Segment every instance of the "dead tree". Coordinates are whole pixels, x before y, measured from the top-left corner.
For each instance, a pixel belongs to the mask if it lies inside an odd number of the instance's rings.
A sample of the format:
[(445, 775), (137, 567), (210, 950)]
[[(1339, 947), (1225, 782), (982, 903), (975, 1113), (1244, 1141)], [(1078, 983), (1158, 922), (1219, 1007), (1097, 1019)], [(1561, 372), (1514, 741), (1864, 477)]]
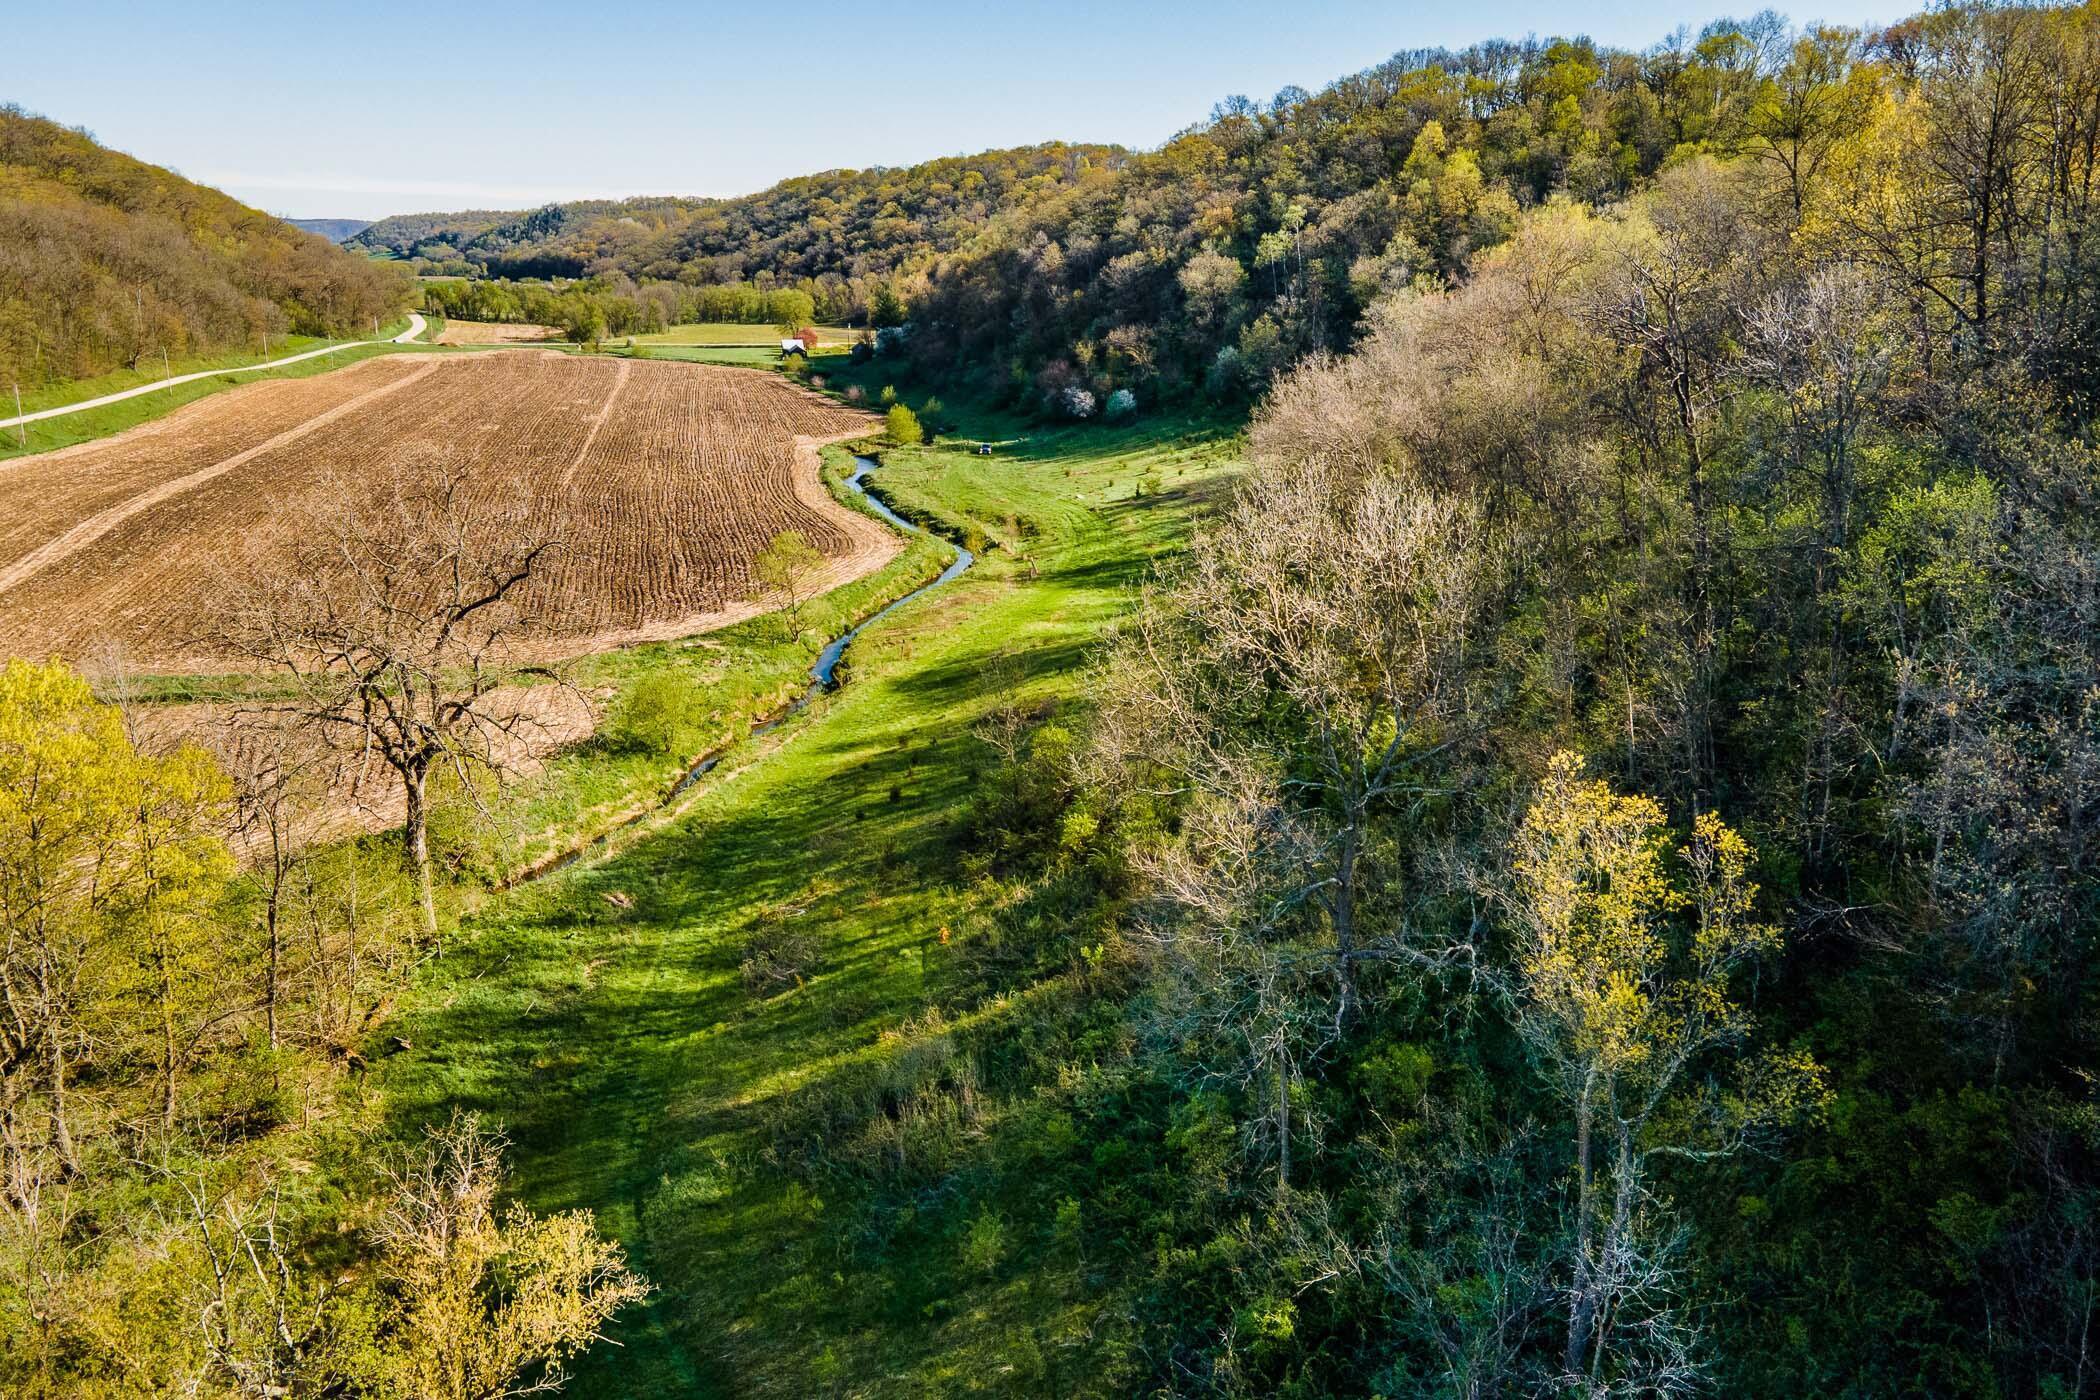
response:
[(557, 545), (517, 511), (486, 509), (470, 500), (464, 472), (447, 466), (406, 469), (374, 496), (303, 533), (289, 560), (260, 579), (228, 638), (238, 656), (286, 679), (289, 695), (256, 708), (298, 720), (338, 752), (363, 763), (375, 758), (396, 777), (403, 799), (402, 850), (416, 882), (425, 936), (435, 941), (437, 929), (428, 828), (431, 775), (448, 770), (470, 788), (476, 772), (500, 771), (539, 719), (500, 691), (530, 676), (552, 678), (544, 668), (519, 666), (514, 643), (519, 593), (540, 573)]

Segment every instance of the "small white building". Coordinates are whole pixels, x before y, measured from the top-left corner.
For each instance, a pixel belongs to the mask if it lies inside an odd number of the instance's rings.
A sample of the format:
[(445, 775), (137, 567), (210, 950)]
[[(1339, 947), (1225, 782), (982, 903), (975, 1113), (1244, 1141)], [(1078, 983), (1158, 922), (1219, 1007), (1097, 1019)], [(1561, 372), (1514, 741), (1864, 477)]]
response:
[(781, 341), (780, 349), (783, 355), (792, 354), (807, 354), (807, 348), (802, 340), (798, 338), (788, 338)]

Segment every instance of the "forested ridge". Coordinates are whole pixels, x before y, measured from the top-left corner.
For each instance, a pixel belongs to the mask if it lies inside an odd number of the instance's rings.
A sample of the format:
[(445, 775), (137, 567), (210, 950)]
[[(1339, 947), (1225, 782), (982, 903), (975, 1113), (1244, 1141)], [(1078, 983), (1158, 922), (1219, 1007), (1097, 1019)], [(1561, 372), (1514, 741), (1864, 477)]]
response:
[(726, 199), (647, 198), (619, 201), (583, 201), (512, 213), (488, 211), (393, 217), (363, 231), (349, 244), (420, 259), (432, 272), (512, 277), (622, 276), (635, 281), (674, 281), (696, 286), (764, 277), (769, 286), (805, 286), (824, 306), (828, 320), (863, 311), (872, 286), (930, 257), (963, 246), (993, 218), (1114, 169), (1126, 156), (1118, 147), (1056, 143), (943, 158), (907, 167), (832, 171), (789, 179), (755, 195)]
[(360, 257), (218, 192), (97, 144), (89, 135), (11, 107), (0, 107), (0, 377), (28, 386), (94, 375), (154, 359), (260, 347), (264, 335), (342, 336), (371, 330), (374, 318), (393, 317), (407, 300), (408, 284), (399, 271)]
[[(1813, 218), (1807, 202), (1847, 180), (1863, 195), (1859, 165), (1909, 167), (1899, 190), (1927, 202), (1874, 209), (1831, 204), (1821, 214), (1859, 221), (1852, 254), (1895, 268), (1939, 312), (1992, 317), (1988, 291), (2022, 230), (2042, 234), (2031, 270), (2052, 335), (2091, 337), (2088, 153), (2093, 105), (2078, 50), (2088, 19), (2062, 19), (2004, 53), (1975, 51), (1986, 40), (1946, 37), (1950, 20), (1928, 14), (1875, 35), (1828, 27), (1797, 33), (1768, 12), (1747, 22), (1722, 21), (1635, 54), (1567, 40), (1483, 44), (1461, 52), (1409, 52), (1314, 94), (1288, 90), (1266, 105), (1232, 99), (1203, 124), (1101, 180), (1015, 212), (966, 249), (932, 262), (911, 290), (913, 337), (928, 362), (972, 365), (980, 379), (1053, 408), (1064, 384), (1077, 381), (1096, 396), (1127, 386), (1145, 400), (1254, 393), (1304, 354), (1350, 347), (1368, 307), (1396, 291), (1462, 282), (1470, 257), (1511, 237), (1522, 211), (1556, 199), (1604, 208), (1643, 188), (1661, 171), (1704, 153), (1763, 171), (1762, 198), (1790, 206), (1797, 225)], [(1964, 97), (1958, 118), (1940, 105), (1996, 63), (1988, 94)], [(1949, 284), (1966, 279), (1972, 307), (1961, 313)]]
[[(602, 1335), (669, 1388), (748, 1395), (2072, 1397), (2100, 1393), (2100, 513), (2100, 6), (1970, 3), (1866, 33), (1758, 17), (1628, 55), (1560, 41), (1404, 56), (1317, 94), (1235, 103), (1157, 152), (1072, 168), (950, 248), (848, 273), (824, 263), (660, 277), (617, 250), (580, 285), (436, 284), (439, 304), (605, 326), (610, 298), (679, 315), (837, 305), (892, 324), (861, 351), (795, 366), (891, 413), (878, 485), (979, 554), (969, 579), (857, 642), (845, 692), (727, 758), (686, 814), (520, 890), (506, 876), (561, 820), (493, 784), (506, 600), (546, 545), (525, 529), (478, 556), (443, 484), (387, 503), (415, 547), (322, 521), (313, 536), (374, 579), (445, 578), (359, 608), (322, 586), (249, 618), (248, 644), (278, 668), (250, 744), (226, 765), (139, 728), (133, 680), (10, 661), (0, 683), (0, 1387), (12, 1393), (481, 1396), (548, 1384)], [(805, 678), (795, 622), (607, 660), (583, 681), (607, 711), (556, 792), (617, 811), (619, 770), (676, 774), (718, 721), (741, 736), (775, 701), (734, 688), (741, 664)], [(397, 836), (345, 842), (318, 817), (333, 773), (295, 739), (313, 715), (431, 790)], [(574, 1210), (604, 1156), (636, 1179)], [(302, 669), (329, 645), (365, 670)]]

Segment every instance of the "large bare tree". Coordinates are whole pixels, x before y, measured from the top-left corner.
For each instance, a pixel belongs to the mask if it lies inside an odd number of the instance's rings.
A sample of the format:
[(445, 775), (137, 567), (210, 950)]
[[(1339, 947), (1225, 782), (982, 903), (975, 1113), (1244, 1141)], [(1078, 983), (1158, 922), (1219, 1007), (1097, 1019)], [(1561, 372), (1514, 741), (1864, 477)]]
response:
[(353, 504), (327, 521), (315, 521), (286, 560), (255, 563), (260, 571), (227, 639), (239, 656), (287, 679), (289, 696), (262, 706), (308, 725), (336, 751), (382, 763), (397, 779), (403, 799), (402, 852), (416, 879), (425, 935), (435, 941), (437, 926), (428, 833), (431, 776), (448, 769), (470, 788), (477, 771), (500, 770), (540, 721), (529, 708), (500, 693), (505, 686), (546, 670), (520, 664), (515, 646), (519, 595), (557, 547), (519, 508), (475, 501), (463, 470), (424, 463), (404, 468), (375, 492), (350, 491)]
[(1280, 1183), (1289, 1184), (1293, 1086), (1307, 1062), (1341, 1038), (1359, 1003), (1359, 969), (1368, 962), (1417, 956), (1403, 932), (1391, 825), (1400, 814), (1441, 798), (1483, 726), (1488, 660), (1478, 642), (1493, 608), (1504, 548), (1472, 501), (1439, 497), (1403, 475), (1360, 475), (1350, 463), (1275, 461), (1245, 485), (1229, 515), (1197, 541), (1188, 562), (1125, 626), (1099, 684), (1102, 704), (1094, 751), (1112, 781), (1165, 795), (1183, 808), (1179, 837), (1139, 856), (1157, 899), (1152, 927), (1178, 994), (1162, 999), (1187, 1021), (1175, 1038), (1209, 1045), (1204, 1071), (1269, 1104), (1254, 1128), (1274, 1149)]

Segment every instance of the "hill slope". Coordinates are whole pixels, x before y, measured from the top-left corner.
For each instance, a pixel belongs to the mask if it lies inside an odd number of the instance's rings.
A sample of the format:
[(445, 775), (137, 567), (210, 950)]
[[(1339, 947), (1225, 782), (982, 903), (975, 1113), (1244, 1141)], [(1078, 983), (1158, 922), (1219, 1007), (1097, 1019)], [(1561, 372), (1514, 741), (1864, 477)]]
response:
[(454, 271), (472, 270), (499, 276), (576, 276), (605, 272), (706, 283), (734, 281), (763, 269), (782, 279), (886, 275), (917, 259), (959, 248), (995, 217), (1121, 164), (1127, 155), (1118, 147), (1049, 143), (896, 167), (837, 170), (786, 180), (758, 194), (726, 199), (655, 197), (549, 205), (534, 211), (486, 211), (409, 215), (381, 220), (350, 241), (353, 246), (424, 258)]
[(408, 286), (401, 272), (354, 254), (212, 189), (100, 145), (87, 134), (9, 106), (0, 108), (0, 377), (29, 385), (90, 376), (161, 355), (180, 356), (256, 345), (264, 334), (345, 335), (403, 306)]
[(315, 218), (311, 219), (291, 219), (287, 221), (298, 228), (327, 238), (338, 243), (344, 242), (371, 227), (372, 221), (356, 219), (334, 218)]

